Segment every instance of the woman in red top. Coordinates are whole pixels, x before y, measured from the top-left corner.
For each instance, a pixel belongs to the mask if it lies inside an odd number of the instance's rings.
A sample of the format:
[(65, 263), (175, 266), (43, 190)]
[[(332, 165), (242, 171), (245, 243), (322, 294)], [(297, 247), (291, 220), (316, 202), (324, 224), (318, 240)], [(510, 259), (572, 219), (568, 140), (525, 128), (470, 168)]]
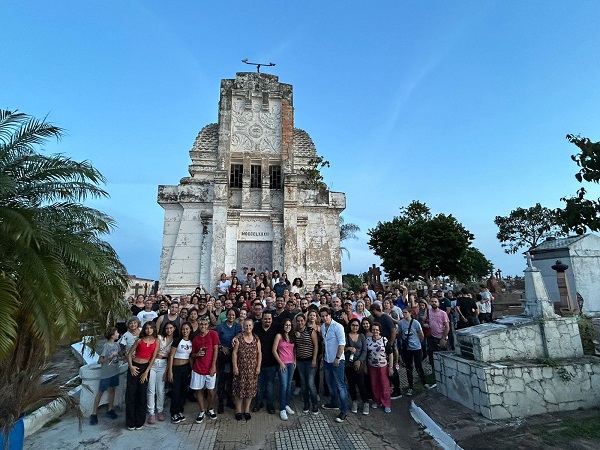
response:
[(128, 354), (128, 363), (129, 367), (127, 379), (126, 396), (126, 425), (129, 430), (142, 429), (146, 419), (147, 399), (148, 380), (150, 369), (153, 364), (159, 349), (157, 337), (156, 325), (152, 322), (146, 322), (143, 327), (139, 337), (131, 348)]

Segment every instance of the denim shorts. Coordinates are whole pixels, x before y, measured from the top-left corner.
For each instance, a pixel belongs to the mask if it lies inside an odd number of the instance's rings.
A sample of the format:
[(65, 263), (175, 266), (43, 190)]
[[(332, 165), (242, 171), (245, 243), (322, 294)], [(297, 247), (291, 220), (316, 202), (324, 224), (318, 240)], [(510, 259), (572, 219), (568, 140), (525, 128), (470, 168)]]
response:
[(115, 387), (119, 386), (119, 376), (118, 374), (111, 377), (103, 379), (100, 380), (99, 387), (99, 391), (103, 392), (107, 390), (111, 387)]

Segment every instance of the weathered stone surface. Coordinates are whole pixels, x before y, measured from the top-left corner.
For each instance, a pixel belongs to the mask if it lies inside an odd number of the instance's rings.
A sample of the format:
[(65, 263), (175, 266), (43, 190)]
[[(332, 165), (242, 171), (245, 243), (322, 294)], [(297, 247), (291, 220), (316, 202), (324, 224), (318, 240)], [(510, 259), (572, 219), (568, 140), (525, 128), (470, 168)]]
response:
[[(183, 178), (178, 186), (158, 186), (158, 202), (165, 210), (165, 215), (159, 280), (161, 292), (176, 294), (192, 292), (196, 286), (202, 286), (214, 293), (220, 273), (237, 268), (240, 275), (243, 266), (254, 267), (259, 271), (276, 269), (287, 272), (289, 280), (299, 276), (309, 288), (319, 280), (341, 282), (341, 261), (339, 231), (339, 214), (345, 207), (345, 194), (313, 187), (302, 171), (317, 154), (312, 138), (304, 131), (294, 127), (293, 87), (280, 82), (277, 76), (243, 71), (233, 79), (222, 80), (218, 123), (209, 124), (200, 131), (190, 151), (189, 177)], [(272, 187), (270, 174), (273, 167), (280, 170), (281, 185)], [(242, 168), (241, 176), (234, 181), (233, 164)]]

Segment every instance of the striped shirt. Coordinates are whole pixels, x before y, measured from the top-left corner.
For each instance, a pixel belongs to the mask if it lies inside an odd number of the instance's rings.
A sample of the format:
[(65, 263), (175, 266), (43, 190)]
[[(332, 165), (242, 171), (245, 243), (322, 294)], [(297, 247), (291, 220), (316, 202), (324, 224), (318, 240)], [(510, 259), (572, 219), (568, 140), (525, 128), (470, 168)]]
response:
[(305, 361), (312, 360), (314, 349), (312, 339), (312, 328), (306, 327), (300, 335), (296, 337), (296, 353), (298, 361)]

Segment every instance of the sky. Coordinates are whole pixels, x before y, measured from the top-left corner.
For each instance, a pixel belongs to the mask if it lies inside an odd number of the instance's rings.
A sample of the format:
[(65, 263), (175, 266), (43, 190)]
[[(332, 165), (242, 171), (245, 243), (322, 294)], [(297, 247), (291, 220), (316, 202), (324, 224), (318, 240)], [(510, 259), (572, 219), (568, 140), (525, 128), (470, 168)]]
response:
[(1, 0), (0, 24), (4, 37), (0, 50), (0, 107), (42, 117), (67, 130), (62, 142), (45, 145), (46, 153), (63, 153), (76, 160), (88, 160), (106, 176), (109, 199), (87, 202), (114, 217), (119, 225), (108, 238), (131, 275), (158, 280), (164, 214), (156, 201), (158, 185), (175, 185), (188, 174), (189, 151), (200, 129), (217, 120), (220, 80), (251, 69), (240, 61), (275, 62), (275, 67), (261, 69), (294, 86), (295, 126), (309, 132), (319, 153), (332, 164), (322, 174), (332, 190), (346, 193), (345, 221), (359, 225), (358, 239), (345, 242), (351, 257), (342, 259), (343, 273), (360, 273), (380, 261), (369, 248), (367, 232), (379, 222), (390, 220), (414, 199), (426, 203), (433, 213), (453, 214), (475, 237), (473, 244), (505, 275), (521, 275), (526, 266), (523, 255), (506, 255), (496, 237), (495, 217), (539, 202), (546, 207), (561, 207), (560, 197), (573, 195), (579, 186), (574, 177), (577, 167), (569, 157), (578, 150), (564, 138), (569, 132), (600, 141), (600, 34), (598, 1), (425, 1), (271, 1), (82, 1), (64, 0), (60, 2)]

